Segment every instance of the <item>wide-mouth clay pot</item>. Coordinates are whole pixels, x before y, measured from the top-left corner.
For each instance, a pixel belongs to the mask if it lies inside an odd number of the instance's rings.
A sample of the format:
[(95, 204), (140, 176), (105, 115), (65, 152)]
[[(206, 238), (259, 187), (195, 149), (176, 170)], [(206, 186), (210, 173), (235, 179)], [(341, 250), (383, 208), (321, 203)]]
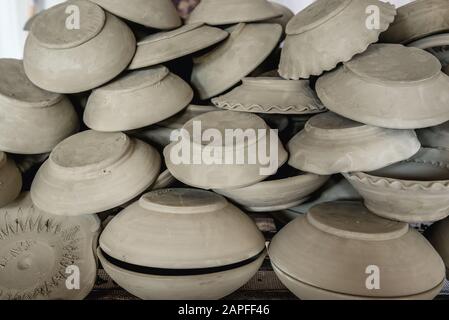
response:
[(411, 130), (398, 130), (386, 129), (367, 125), (350, 120), (330, 112), (311, 118), (306, 124), (305, 129), (292, 138), (288, 144), (290, 156), (289, 164), (293, 167), (303, 171), (324, 175), (355, 171), (370, 171), (379, 169), (411, 157), (419, 151), (421, 146), (415, 132)]
[(219, 108), (235, 111), (258, 113), (291, 114), (313, 114), (323, 112), (326, 110), (319, 100), (314, 91), (310, 88), (309, 81), (285, 80), (281, 78), (265, 77), (259, 77), (255, 78), (244, 78), (241, 85), (225, 95), (214, 98), (212, 102)]
[(102, 212), (119, 206), (133, 199), (146, 190), (153, 184), (160, 172), (161, 162), (160, 156), (156, 150), (142, 141), (130, 138), (122, 133), (104, 133), (93, 131), (84, 131), (65, 140), (54, 149), (49, 158), (40, 168), (32, 185), (31, 190), (33, 201), (37, 207), (50, 213), (60, 215), (74, 216)]
[(447, 195), (449, 188), (449, 151), (444, 150), (423, 148), (417, 155), (406, 161), (370, 173), (359, 172), (344, 174), (350, 183), (356, 188), (365, 200), (366, 207), (376, 214), (390, 219), (412, 223), (431, 222), (444, 219), (449, 215), (449, 199)]
[(21, 173), (13, 160), (9, 159), (9, 157), (4, 153), (0, 151), (0, 208), (10, 203), (15, 200), (20, 193), (22, 188), (22, 177)]
[(439, 34), (430, 36), (416, 41), (407, 45), (410, 47), (414, 47), (419, 48), (425, 50), (429, 52), (438, 58), (443, 67), (443, 72), (447, 74), (444, 69), (448, 67), (449, 63), (449, 33), (445, 33), (443, 34)]
[(397, 11), (397, 16), (395, 20), (391, 25), (388, 30), (381, 35), (381, 41), (389, 43), (401, 43), (406, 44), (433, 34), (444, 32), (449, 30), (449, 8), (446, 0), (417, 0), (400, 7)]
[[(84, 299), (90, 292), (94, 286), (97, 273), (97, 260), (95, 254), (95, 249), (100, 231), (100, 221), (96, 215), (88, 215), (77, 217), (65, 217), (53, 215), (40, 210), (33, 205), (29, 193), (24, 193), (13, 203), (0, 209), (0, 216), (2, 233), (0, 239), (0, 264), (1, 268), (0, 277), (0, 300), (77, 300)], [(76, 279), (79, 279), (79, 288), (75, 287), (78, 283)]]
[(136, 69), (155, 65), (177, 59), (182, 57), (204, 49), (220, 42), (228, 37), (229, 33), (221, 29), (205, 25), (201, 23), (185, 25), (175, 30), (153, 34), (146, 37), (137, 43), (137, 51), (128, 69)]
[(173, 29), (179, 27), (182, 23), (175, 7), (171, 0), (133, 0), (132, 4), (124, 2), (123, 0), (90, 0), (114, 15), (150, 28), (167, 30), (168, 29)]
[(244, 207), (245, 210), (253, 212), (269, 212), (291, 208), (296, 206), (306, 201), (310, 195), (324, 185), (330, 176), (322, 176), (298, 171), (288, 166), (284, 166), (273, 176), (266, 180), (251, 186), (237, 189), (215, 190), (214, 191), (230, 199), (234, 202)]
[[(365, 51), (370, 44), (378, 41), (380, 33), (386, 30), (396, 15), (396, 11), (393, 5), (376, 0), (319, 0), (314, 2), (289, 21), (286, 30), (287, 36), (283, 49), (279, 69), (279, 73), (283, 78), (297, 80), (301, 78), (306, 79), (313, 75), (317, 76), (336, 67), (338, 63), (349, 61), (355, 55)], [(379, 25), (370, 25), (370, 18), (366, 10), (373, 6), (379, 10)]]
[(210, 25), (226, 25), (244, 22), (258, 22), (275, 18), (281, 17), (283, 13), (280, 10), (267, 0), (229, 0), (225, 1), (219, 0), (202, 0), (191, 13), (187, 20), (187, 24), (200, 23), (206, 23)]
[(413, 129), (424, 128), (441, 124), (449, 120), (449, 112), (447, 106), (449, 102), (449, 77), (441, 72), (441, 64), (435, 56), (421, 49), (407, 47), (397, 44), (376, 44), (369, 47), (367, 51), (357, 56), (334, 71), (328, 73), (320, 78), (317, 83), (316, 88), (319, 97), (325, 106), (332, 111), (356, 121), (376, 126), (397, 129)]
[[(90, 1), (84, 0), (72, 0), (53, 7), (45, 11), (35, 19), (25, 45), (24, 58), (24, 65), (26, 74), (33, 83), (42, 88), (52, 92), (65, 93), (76, 93), (89, 90), (103, 85), (114, 78), (127, 68), (135, 53), (136, 47), (136, 40), (130, 28), (122, 21)], [(75, 10), (76, 16), (80, 18), (79, 25), (72, 25), (68, 22), (69, 17), (66, 11)]]
[(163, 66), (157, 66), (151, 68), (134, 71), (104, 86), (93, 91), (89, 98), (84, 114), (84, 121), (91, 129), (108, 132), (126, 131), (145, 127), (162, 121), (176, 114), (185, 108), (191, 101), (193, 97), (193, 90), (186, 82)]
[(270, 129), (266, 123), (258, 115), (229, 111), (217, 111), (203, 114), (187, 122), (177, 134), (177, 139), (164, 149), (164, 156), (167, 167), (176, 179), (190, 186), (205, 189), (232, 189), (250, 186), (262, 181), (268, 177), (275, 174), (282, 165), (287, 161), (288, 155), (279, 139), (276, 131)]
[(194, 58), (194, 63), (191, 80), (192, 84), (197, 90), (201, 99), (205, 100), (218, 95), (229, 89), (235, 85), (257, 68), (268, 57), (278, 44), (282, 33), (282, 27), (277, 24), (264, 23), (250, 24), (242, 23), (229, 28), (230, 36), (224, 41), (212, 50), (202, 56)]
[(449, 121), (438, 126), (417, 130), (417, 134), (420, 141), (423, 147), (428, 148), (434, 148), (446, 150), (449, 150)]
[(284, 31), (285, 31), (286, 28), (289, 21), (293, 18), (295, 14), (287, 7), (279, 3), (278, 3), (271, 1), (270, 2), (275, 8), (275, 9), (279, 11), (282, 15), (281, 17), (271, 19), (266, 21), (267, 22), (272, 23), (276, 23), (282, 26)]
[(440, 255), (445, 263), (446, 269), (446, 277), (449, 278), (449, 219), (445, 219), (432, 225), (430, 228), (426, 230), (425, 235), (426, 237)]
[(141, 199), (118, 214), (106, 227), (100, 238), (99, 256), (105, 270), (118, 284), (131, 293), (143, 299), (219, 299), (232, 293), (249, 281), (259, 269), (265, 257), (265, 239), (253, 221), (245, 214), (219, 195), (206, 191), (190, 189), (166, 189), (145, 194)]
[(78, 130), (79, 121), (73, 106), (67, 97), (40, 89), (30, 82), (25, 74), (22, 61), (13, 59), (0, 59), (0, 93), (0, 116), (2, 120), (0, 124), (0, 150), (17, 154), (39, 154), (51, 151), (58, 143)]
[(445, 273), (443, 261), (435, 250), (422, 235), (407, 224), (384, 219), (369, 212), (360, 202), (333, 202), (319, 205), (312, 208), (307, 215), (299, 217), (284, 228), (273, 238), (269, 248), (269, 254), (274, 270), (284, 285), (300, 298), (305, 300), (328, 299), (431, 299), (438, 295), (445, 281)]

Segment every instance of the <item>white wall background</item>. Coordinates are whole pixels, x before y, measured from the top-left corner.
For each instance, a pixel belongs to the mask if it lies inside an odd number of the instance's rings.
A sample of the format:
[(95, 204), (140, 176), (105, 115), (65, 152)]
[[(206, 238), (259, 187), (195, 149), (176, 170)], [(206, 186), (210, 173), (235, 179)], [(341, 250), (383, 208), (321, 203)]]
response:
[[(0, 58), (8, 57), (15, 58), (22, 58), (23, 47), (26, 37), (26, 33), (22, 29), (28, 19), (29, 14), (28, 10), (34, 2), (39, 9), (50, 7), (65, 0), (0, 0)], [(314, 1), (315, 0), (272, 0), (288, 6), (296, 13)], [(412, 1), (410, 0), (390, 0), (389, 2), (396, 4), (396, 6), (400, 6)]]

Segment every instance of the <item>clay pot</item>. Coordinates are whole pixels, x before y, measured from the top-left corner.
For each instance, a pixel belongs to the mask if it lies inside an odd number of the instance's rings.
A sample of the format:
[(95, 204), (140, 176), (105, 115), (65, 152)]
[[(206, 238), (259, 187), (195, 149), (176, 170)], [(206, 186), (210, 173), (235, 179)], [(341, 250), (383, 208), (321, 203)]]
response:
[(449, 30), (449, 8), (446, 0), (417, 0), (400, 7), (397, 12), (397, 17), (388, 30), (381, 35), (381, 42), (396, 43), (401, 43), (405, 44), (425, 37), (434, 34), (443, 32)]
[(165, 66), (157, 66), (151, 68), (132, 72), (107, 85), (93, 91), (88, 101), (84, 115), (84, 121), (88, 127), (98, 131), (113, 132), (131, 130), (148, 126), (157, 123), (170, 117), (176, 114), (182, 110), (189, 104), (193, 97), (193, 92), (189, 85), (176, 75), (171, 73)]
[(449, 43), (449, 32), (444, 34), (439, 34), (427, 37), (408, 44), (409, 47), (414, 47), (419, 48), (425, 50), (429, 52), (438, 58), (443, 67), (443, 73), (445, 68), (449, 65), (449, 49), (448, 51)]
[[(2, 235), (0, 239), (0, 263), (2, 271), (0, 273), (0, 300), (77, 300), (84, 299), (90, 292), (94, 286), (97, 273), (97, 261), (94, 253), (100, 229), (100, 221), (96, 215), (88, 215), (77, 217), (63, 217), (49, 214), (40, 210), (33, 205), (29, 193), (24, 193), (13, 203), (0, 209), (0, 218), (2, 222)], [(71, 283), (69, 277), (74, 274), (79, 271), (80, 289), (67, 288), (66, 279)]]
[(311, 118), (307, 123), (305, 129), (296, 135), (288, 144), (288, 148), (290, 155), (289, 164), (293, 167), (303, 171), (324, 175), (329, 175), (343, 172), (376, 170), (411, 157), (419, 151), (421, 146), (413, 130), (391, 130), (362, 124), (339, 116), (333, 113), (327, 113)]
[(430, 148), (435, 148), (440, 149), (449, 150), (449, 121), (438, 126), (417, 130), (417, 134), (420, 141), (423, 147)]
[(281, 4), (276, 2), (270, 1), (270, 2), (275, 8), (275, 9), (279, 11), (282, 15), (281, 17), (271, 19), (266, 21), (267, 22), (272, 23), (276, 23), (282, 26), (285, 33), (285, 30), (289, 21), (293, 18), (295, 14), (287, 7)]
[[(283, 49), (278, 73), (284, 78), (297, 80), (301, 78), (307, 79), (312, 75), (317, 76), (336, 67), (338, 63), (348, 61), (355, 55), (365, 51), (369, 44), (377, 42), (381, 32), (385, 31), (396, 15), (396, 11), (393, 5), (376, 0), (319, 0), (314, 2), (290, 20), (286, 29), (287, 37)], [(380, 10), (380, 23), (378, 28), (368, 28), (369, 16), (366, 12), (370, 6), (374, 6)]]
[[(224, 111), (218, 111), (204, 114), (194, 118), (185, 124), (178, 136), (178, 141), (173, 142), (163, 150), (167, 167), (176, 179), (190, 186), (205, 189), (232, 189), (245, 187), (253, 185), (264, 180), (269, 176), (275, 174), (280, 167), (287, 161), (288, 156), (277, 136), (260, 117), (253, 114)], [(205, 136), (212, 131), (220, 135), (222, 141), (213, 141)], [(258, 155), (259, 149), (268, 159), (273, 160), (269, 165)], [(246, 132), (255, 133), (248, 138)], [(231, 131), (234, 135), (234, 139), (229, 138)], [(250, 155), (254, 155), (256, 159), (251, 159)], [(204, 141), (208, 138), (212, 141)]]
[(264, 237), (250, 218), (219, 195), (204, 191), (189, 189), (167, 189), (149, 193), (115, 217), (107, 226), (101, 236), (98, 254), (103, 266), (108, 274), (123, 288), (140, 298), (161, 300), (168, 299), (190, 300), (219, 299), (232, 293), (249, 281), (261, 266), (265, 256), (265, 242)]
[(277, 24), (262, 23), (258, 24), (246, 24), (242, 23), (228, 29), (230, 35), (226, 40), (211, 51), (201, 56), (194, 59), (194, 64), (191, 81), (193, 85), (197, 90), (201, 99), (205, 100), (218, 95), (229, 89), (235, 85), (259, 66), (270, 54), (277, 46), (282, 33), (282, 27)]
[(408, 160), (377, 171), (367, 173), (359, 172), (344, 174), (350, 183), (358, 190), (365, 200), (365, 204), (373, 213), (390, 219), (412, 223), (431, 222), (443, 219), (449, 216), (449, 199), (447, 195), (449, 188), (449, 151), (423, 148), (416, 156)]
[(173, 29), (180, 26), (182, 23), (175, 7), (171, 0), (133, 0), (132, 4), (119, 0), (90, 0), (115, 15), (130, 21), (152, 28), (165, 30), (168, 29)]
[(282, 12), (267, 0), (229, 0), (225, 1), (219, 0), (202, 0), (191, 13), (187, 20), (187, 24), (198, 23), (206, 23), (210, 25), (226, 25), (244, 22), (257, 22), (279, 17), (282, 17)]
[(160, 172), (161, 160), (159, 155), (155, 149), (141, 141), (130, 138), (122, 133), (102, 133), (94, 131), (86, 131), (66, 139), (55, 148), (48, 159), (42, 166), (38, 172), (31, 188), (31, 195), (36, 206), (52, 214), (72, 216), (102, 212), (119, 206), (133, 199), (146, 190), (153, 184)]
[[(25, 71), (30, 80), (38, 86), (49, 91), (63, 93), (76, 93), (89, 90), (100, 86), (111, 80), (127, 68), (134, 55), (136, 47), (136, 41), (132, 32), (126, 24), (111, 14), (104, 11), (98, 6), (86, 0), (74, 0), (67, 3), (63, 3), (45, 11), (35, 19), (25, 45), (24, 60)], [(66, 26), (68, 16), (65, 11), (74, 5), (79, 9), (80, 29), (71, 29)]]
[(0, 208), (10, 203), (15, 200), (20, 193), (22, 188), (22, 177), (21, 173), (17, 167), (13, 160), (9, 159), (5, 153), (0, 152)]
[[(274, 270), (284, 285), (300, 298), (305, 300), (324, 299), (343, 299), (348, 300), (357, 299), (432, 299), (438, 295), (444, 283), (445, 273), (443, 261), (425, 238), (417, 231), (410, 228), (408, 224), (387, 220), (373, 215), (361, 203), (341, 202), (321, 204), (312, 208), (307, 215), (298, 218), (289, 224), (274, 237), (269, 248), (269, 253)], [(379, 276), (380, 287), (375, 287), (376, 283), (369, 276)]]
[(162, 32), (150, 35), (141, 40), (137, 45), (137, 51), (128, 69), (135, 69), (152, 66), (180, 58), (193, 53), (204, 49), (218, 43), (227, 38), (229, 34), (223, 30), (205, 25), (201, 23), (186, 25), (174, 30), (166, 32)]
[(38, 154), (51, 151), (59, 142), (77, 131), (79, 125), (76, 113), (71, 103), (65, 96), (45, 91), (37, 87), (29, 81), (24, 72), (22, 61), (11, 59), (0, 59), (0, 72), (2, 76), (0, 80), (0, 116), (2, 120), (0, 126), (0, 150), (7, 152), (19, 154)]
[(397, 129), (413, 129), (429, 127), (440, 124), (449, 120), (449, 112), (447, 106), (449, 102), (449, 77), (441, 72), (441, 65), (437, 58), (422, 49), (410, 48), (395, 44), (377, 44), (371, 46), (367, 51), (359, 55), (339, 68), (321, 77), (316, 84), (316, 89), (319, 97), (325, 106), (332, 111), (356, 121), (376, 126)]
[(262, 113), (287, 114), (313, 114), (322, 112), (326, 110), (319, 100), (315, 93), (310, 87), (308, 81), (285, 80), (280, 78), (264, 77), (256, 78), (243, 78), (243, 84), (225, 95), (212, 99), (212, 102), (218, 107), (224, 109), (243, 112)]
[(440, 255), (442, 258), (446, 266), (446, 277), (449, 278), (449, 219), (446, 219), (433, 224), (430, 228), (426, 230), (425, 235), (426, 237)]
[(328, 176), (321, 176), (313, 174), (300, 172), (288, 167), (285, 172), (279, 172), (274, 176), (267, 180), (245, 188), (221, 190), (213, 190), (216, 192), (230, 199), (234, 202), (244, 207), (245, 211), (260, 212), (269, 212), (291, 208), (305, 202), (310, 195), (324, 185), (329, 178)]

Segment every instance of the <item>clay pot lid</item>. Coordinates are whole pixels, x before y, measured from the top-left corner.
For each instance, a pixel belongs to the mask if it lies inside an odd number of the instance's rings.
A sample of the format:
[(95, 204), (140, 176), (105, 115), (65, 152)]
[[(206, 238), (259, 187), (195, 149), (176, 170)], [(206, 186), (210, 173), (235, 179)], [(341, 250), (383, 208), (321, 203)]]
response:
[(277, 10), (283, 15), (279, 18), (275, 18), (268, 20), (268, 22), (275, 23), (279, 24), (285, 29), (289, 21), (293, 18), (295, 14), (287, 7), (281, 4), (276, 2), (270, 1), (270, 2), (275, 8)]
[(181, 111), (181, 113), (174, 116), (157, 124), (157, 126), (161, 127), (165, 127), (171, 129), (180, 129), (190, 120), (200, 115), (205, 113), (217, 111), (217, 108), (212, 106), (195, 105), (191, 104), (185, 110)]
[(314, 2), (303, 10), (290, 20), (286, 28), (286, 33), (289, 35), (294, 35), (303, 33), (313, 29), (326, 22), (334, 17), (344, 10), (354, 0), (319, 0)]
[(39, 88), (32, 83), (25, 74), (22, 61), (14, 59), (0, 59), (0, 73), (3, 77), (0, 77), (0, 99), (3, 99), (16, 105), (22, 107), (45, 107), (53, 105), (62, 100), (63, 96), (59, 94), (49, 92)]
[[(87, 42), (97, 36), (104, 27), (106, 20), (106, 14), (102, 8), (92, 2), (84, 0), (70, 0), (72, 1), (62, 3), (47, 10), (38, 15), (32, 25), (31, 34), (42, 46), (51, 49), (67, 49), (79, 46)], [(68, 29), (66, 24), (69, 17), (67, 11), (72, 6), (79, 11), (80, 29)]]
[(334, 235), (341, 238), (370, 241), (383, 241), (395, 239), (402, 237), (409, 231), (409, 224), (389, 220), (376, 216), (359, 203), (343, 202), (337, 205), (334, 203), (324, 203), (311, 208), (307, 216), (308, 222), (321, 231)]
[(396, 44), (373, 44), (366, 51), (345, 64), (346, 67), (358, 76), (368, 81), (392, 84), (410, 83), (426, 81), (440, 74), (441, 70), (441, 65), (437, 58), (425, 51), (415, 48), (409, 48)]
[(264, 238), (252, 220), (240, 210), (229, 203), (223, 197), (208, 191), (192, 189), (165, 189), (151, 192), (124, 210), (109, 223), (100, 238), (100, 247), (107, 255), (126, 263), (153, 268), (176, 270), (221, 267), (243, 262), (259, 255), (265, 248), (265, 242)]
[(160, 41), (167, 40), (192, 31), (201, 28), (205, 24), (200, 22), (201, 23), (196, 23), (192, 24), (184, 25), (179, 28), (169, 31), (164, 32), (160, 32), (150, 35), (146, 37), (137, 44), (140, 45), (144, 45), (149, 44)]

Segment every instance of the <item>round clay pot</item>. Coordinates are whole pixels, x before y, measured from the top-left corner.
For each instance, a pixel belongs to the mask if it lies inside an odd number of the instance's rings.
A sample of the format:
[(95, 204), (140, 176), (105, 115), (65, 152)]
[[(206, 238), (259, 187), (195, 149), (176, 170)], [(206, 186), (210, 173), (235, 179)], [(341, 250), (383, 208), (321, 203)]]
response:
[(102, 133), (94, 131), (86, 131), (66, 139), (55, 148), (48, 159), (39, 170), (31, 188), (31, 193), (33, 200), (37, 207), (53, 214), (72, 216), (102, 212), (119, 206), (133, 199), (146, 190), (153, 184), (160, 172), (161, 160), (157, 151), (145, 143), (139, 140), (132, 139), (122, 133)]
[[(37, 17), (33, 24), (25, 45), (24, 60), (25, 71), (30, 80), (38, 86), (51, 92), (66, 93), (76, 93), (89, 90), (102, 85), (114, 78), (127, 68), (134, 55), (136, 48), (136, 40), (130, 28), (122, 21), (93, 3), (85, 0), (74, 0), (69, 3), (63, 3), (45, 11)], [(68, 28), (66, 24), (69, 15), (65, 13), (69, 6), (74, 6), (79, 9), (80, 29), (75, 26)]]
[(445, 219), (432, 225), (430, 228), (426, 230), (425, 235), (426, 237), (440, 255), (445, 263), (446, 269), (446, 277), (449, 278), (449, 219)]
[(0, 59), (0, 72), (2, 76), (0, 80), (0, 116), (2, 120), (0, 124), (0, 150), (7, 152), (19, 154), (39, 154), (51, 151), (58, 143), (78, 130), (79, 125), (77, 116), (72, 104), (65, 96), (48, 92), (37, 87), (29, 81), (24, 71), (22, 61), (13, 59)]
[(6, 154), (0, 151), (0, 208), (6, 205), (15, 200), (20, 193), (22, 188), (22, 177), (21, 173), (16, 165), (13, 160), (9, 159)]
[(107, 226), (100, 239), (99, 257), (106, 271), (118, 284), (131, 293), (143, 299), (201, 299), (219, 299), (228, 295), (235, 291), (251, 279), (260, 267), (265, 257), (265, 239), (250, 218), (219, 195), (205, 191), (190, 189), (166, 189), (149, 193), (117, 215)]
[[(421, 234), (404, 223), (391, 221), (375, 216), (361, 204), (356, 202), (334, 202), (320, 205), (312, 208), (307, 215), (298, 218), (289, 224), (274, 237), (269, 248), (269, 253), (273, 267), (280, 280), (298, 297), (305, 300), (319, 299), (431, 299), (438, 295), (443, 285), (445, 278), (444, 264), (437, 252)], [(376, 286), (376, 281), (369, 276), (378, 277), (380, 286)]]
[[(29, 193), (24, 193), (13, 203), (0, 209), (0, 216), (3, 230), (0, 240), (0, 263), (1, 267), (0, 278), (0, 300), (77, 300), (84, 299), (90, 292), (94, 286), (97, 273), (97, 261), (94, 253), (100, 231), (100, 221), (96, 215), (86, 215), (78, 217), (55, 216), (40, 210), (33, 205)], [(67, 286), (66, 279), (72, 275), (76, 276), (75, 272), (79, 274), (79, 289), (72, 289)]]

